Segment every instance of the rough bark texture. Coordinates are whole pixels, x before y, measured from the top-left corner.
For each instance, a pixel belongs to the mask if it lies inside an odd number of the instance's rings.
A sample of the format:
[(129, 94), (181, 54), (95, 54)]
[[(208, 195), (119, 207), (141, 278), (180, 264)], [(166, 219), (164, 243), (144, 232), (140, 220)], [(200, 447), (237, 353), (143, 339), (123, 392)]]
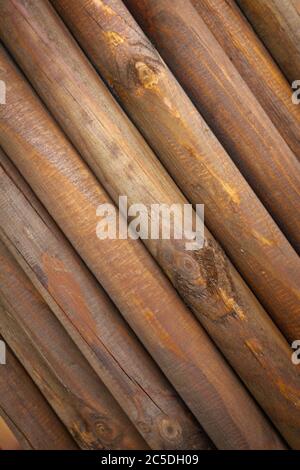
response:
[(82, 449), (148, 449), (146, 444), (113, 398), (85, 360), (70, 338), (7, 249), (5, 245), (0, 240), (0, 330), (1, 334), (15, 353), (73, 437)]
[[(236, 4), (234, 0), (191, 0), (194, 6), (207, 24), (230, 59), (252, 91), (296, 156), (300, 161), (300, 106), (295, 106), (291, 99), (291, 90), (285, 77), (261, 42)], [(260, 4), (260, 0), (252, 3)], [(279, 38), (276, 34), (276, 44)]]
[[(177, 183), (192, 203), (205, 203), (205, 221), (261, 301), (288, 339), (292, 341), (300, 337), (300, 259), (278, 229), (276, 225), (180, 87), (154, 48), (124, 6), (119, 0), (108, 0), (104, 3), (98, 3), (88, 0), (51, 0), (56, 7), (121, 103), (143, 133)], [(130, 149), (128, 166), (133, 164), (133, 154), (140, 163), (133, 173), (140, 175), (144, 160), (136, 155), (136, 150)], [(153, 187), (142, 174), (138, 180), (148, 188)], [(146, 154), (151, 161), (151, 156), (140, 146), (140, 155)], [(115, 168), (107, 158), (113, 172), (120, 161), (116, 161)], [(104, 170), (104, 156), (98, 165)], [(115, 181), (120, 189), (120, 177)], [(170, 189), (165, 185), (165, 192), (171, 193)], [(161, 189), (158, 198), (163, 197)], [(127, 179), (123, 176), (124, 185)], [(128, 169), (126, 174), (131, 177)]]
[[(282, 447), (275, 434), (251, 398), (216, 349), (191, 313), (184, 307), (176, 293), (139, 240), (99, 239), (96, 234), (96, 227), (99, 220), (95, 212), (100, 203), (110, 203), (109, 198), (45, 110), (22, 76), (18, 73), (1, 49), (1, 67), (8, 89), (9, 98), (5, 107), (1, 108), (0, 142), (6, 152), (13, 160), (23, 175), (98, 279), (179, 393), (217, 446), (221, 448), (265, 448)], [(298, 419), (298, 412), (279, 391), (278, 376), (274, 374), (272, 400), (274, 408), (279, 410), (275, 420), (293, 440), (295, 423)], [(223, 312), (216, 311), (233, 321), (238, 316), (233, 312), (234, 300), (225, 301)], [(274, 340), (279, 343), (279, 350), (287, 348), (284, 341), (274, 329)], [(206, 247), (207, 265), (213, 259), (214, 250)], [(253, 357), (244, 343), (241, 355)], [(61, 95), (69, 99), (69, 95), (63, 90)], [(95, 73), (91, 70), (91, 80), (95, 80)], [(80, 129), (89, 123), (83, 120)], [(270, 399), (270, 383), (268, 389), (268, 403)], [(287, 417), (290, 408), (293, 416)], [(70, 109), (66, 116), (71, 118)], [(185, 262), (184, 251), (181, 260)], [(143, 422), (139, 427), (143, 431)]]
[[(160, 372), (158, 368), (130, 329), (105, 293), (82, 262), (16, 169), (0, 150), (0, 237), (5, 240), (11, 251), (51, 309), (76, 343), (78, 347), (121, 406), (139, 427), (143, 423), (143, 431), (153, 445), (170, 449), (208, 449), (211, 443), (201, 430), (200, 426), (193, 418)], [(152, 433), (157, 434), (156, 439), (150, 437)]]
[[(170, 204), (185, 200), (150, 150), (115, 102), (61, 25), (48, 4), (38, 5), (33, 2), (17, 2), (21, 9), (16, 11), (17, 29), (22, 38), (22, 42), (12, 49), (57, 118), (86, 158), (115, 200), (119, 194), (127, 194), (130, 202), (142, 202), (147, 205), (159, 202)], [(186, 252), (184, 240), (148, 241), (148, 246), (184, 297), (195, 310), (252, 392), (292, 444), (298, 446), (293, 423), (298, 420), (294, 402), (288, 402), (279, 385), (278, 379), (291, 383), (298, 380), (290, 361), (290, 352), (286, 343), (211, 236), (207, 231), (204, 249), (193, 252)], [(255, 349), (266, 357), (270, 354), (271, 343), (278, 359), (268, 359), (269, 367), (276, 371), (276, 378), (266, 382), (265, 368), (253, 353), (253, 337), (257, 343)], [(180, 383), (180, 393), (194, 412), (188, 395), (185, 389), (187, 382), (183, 385), (174, 374), (170, 375), (170, 361), (167, 370), (172, 383)], [(116, 247), (123, 241), (117, 240), (103, 240), (102, 246), (109, 246), (108, 250), (117, 256)], [(149, 347), (149, 331), (145, 337), (144, 328), (139, 335), (153, 355), (157, 355), (157, 345)], [(186, 342), (177, 336), (172, 347), (178, 348), (179, 342), (187, 353), (187, 358), (191, 359)], [(42, 37), (45, 50), (34, 47), (37, 32)], [(20, 114), (22, 110), (10, 112), (6, 105), (4, 113), (12, 119), (12, 115)], [(164, 352), (157, 361), (163, 369), (167, 358)], [(26, 47), (36, 51), (22, 62), (22, 57), (26, 56)], [(82, 229), (86, 234), (88, 223), (83, 224), (81, 209), (80, 218)], [(122, 279), (119, 263), (116, 269), (118, 281)], [(133, 283), (136, 290), (136, 280), (131, 275), (126, 284)], [(291, 424), (287, 426), (286, 412), (291, 415)], [(160, 296), (155, 298), (160, 306), (165, 304)], [(21, 170), (29, 172), (28, 160)], [(156, 307), (149, 316), (155, 324), (157, 317), (152, 316)], [(176, 322), (176, 329), (182, 336), (182, 330)], [(111, 279), (112, 266), (110, 258), (109, 270)], [(192, 330), (191, 316), (188, 331)], [(6, 131), (5, 145), (9, 145)], [(66, 172), (66, 158), (64, 158), (64, 171)], [(272, 400), (270, 400), (270, 387), (272, 387)], [(168, 328), (175, 328), (168, 321)], [(32, 21), (32, 29), (27, 28)], [(168, 319), (164, 311), (164, 321)], [(26, 45), (21, 54), (22, 45)], [(195, 400), (198, 407), (200, 400)]]
[(300, 163), (280, 134), (230, 60), (202, 19), (189, 1), (181, 0), (126, 0), (124, 4), (128, 5), (169, 66), (202, 114), (206, 121), (268, 210), (297, 250), (300, 251), (300, 196), (299, 192), (300, 182)]
[(291, 83), (295, 80), (300, 80), (300, 5), (299, 0), (237, 0), (237, 2), (246, 15), (261, 38)]
[(0, 414), (8, 425), (18, 440), (23, 450), (74, 450), (78, 448), (75, 443), (30, 377), (6, 344), (6, 364), (0, 367)]

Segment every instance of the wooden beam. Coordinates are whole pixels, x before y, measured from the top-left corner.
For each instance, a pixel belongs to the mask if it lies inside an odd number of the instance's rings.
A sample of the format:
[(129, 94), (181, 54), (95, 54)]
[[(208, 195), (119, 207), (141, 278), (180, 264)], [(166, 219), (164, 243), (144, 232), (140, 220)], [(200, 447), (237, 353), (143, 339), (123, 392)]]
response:
[(130, 9), (188, 94), (204, 118), (259, 198), (298, 252), (300, 251), (300, 197), (299, 193), (300, 179), (300, 162), (280, 134), (210, 30), (189, 1), (178, 0), (124, 0)]
[[(148, 208), (151, 203), (185, 203), (186, 200), (104, 86), (64, 28), (48, 3), (26, 3), (26, 11), (23, 6), (8, 17), (18, 20), (15, 29), (19, 33), (13, 42), (9, 39), (9, 44), (34, 84), (46, 101), (48, 106), (116, 202), (119, 195), (127, 194), (129, 204), (143, 202)], [(291, 360), (291, 351), (286, 342), (252, 294), (210, 233), (206, 231), (204, 248), (191, 252), (185, 249), (185, 240), (144, 240), (152, 254), (162, 266), (186, 302), (190, 305), (254, 396), (292, 445), (299, 446), (298, 437), (293, 424), (286, 430), (286, 417), (289, 412), (291, 422), (300, 419), (300, 407), (296, 416), (292, 395), (289, 404), (278, 383), (284, 378), (289, 387), (293, 384), (298, 387), (298, 378)], [(30, 101), (29, 97), (25, 99), (22, 91), (14, 90), (13, 96), (22, 95), (22, 99), (16, 98), (17, 104), (5, 107), (5, 113), (10, 116), (1, 142), (9, 149), (14, 139), (19, 146), (24, 137), (31, 140), (21, 146), (24, 153), (24, 145), (35, 145), (28, 132), (31, 127), (28, 116), (41, 123), (41, 118), (33, 118), (32, 111), (26, 111), (28, 130), (22, 129), (23, 136), (13, 139), (12, 129), (20, 132), (13, 116), (23, 114)], [(157, 355), (157, 344), (148, 346), (148, 336), (143, 327), (136, 332), (162, 368), (167, 359), (165, 354)], [(224, 445), (223, 438), (217, 440), (204, 424), (203, 418), (194, 411), (196, 400), (192, 404), (181, 384), (177, 389), (218, 447)], [(170, 329), (175, 326), (177, 334), (172, 347), (176, 350), (179, 344), (187, 351), (186, 341), (182, 338), (183, 329), (171, 324), (172, 313), (168, 319), (164, 311), (164, 328)], [(265, 365), (256, 359), (258, 352), (268, 358), (268, 366), (278, 378), (266, 380)], [(149, 305), (146, 304), (146, 317), (151, 325), (156, 324), (157, 308), (149, 313)], [(116, 268), (120, 292), (125, 286), (119, 264)], [(29, 177), (29, 163), (17, 158), (18, 165)], [(101, 240), (112, 250), (121, 240)], [(11, 71), (9, 83), (20, 82)], [(164, 337), (158, 329), (157, 334), (163, 348)], [(36, 34), (44, 38), (41, 49)], [(28, 59), (27, 48), (35, 51)], [(159, 296), (160, 309), (166, 305)], [(81, 221), (83, 233), (87, 232), (86, 225)], [(134, 281), (131, 273), (130, 280), (126, 277), (126, 283)], [(35, 152), (34, 159), (40, 160), (40, 155)], [(113, 268), (110, 262), (109, 271), (111, 277)], [(10, 73), (7, 63), (3, 68)], [(175, 383), (168, 370), (170, 380)]]
[[(108, 15), (103, 3), (86, 0), (51, 0), (82, 46), (126, 111), (139, 128), (185, 195), (194, 204), (205, 203), (205, 222), (224, 248), (229, 256), (280, 329), (291, 342), (300, 336), (300, 312), (299, 291), (300, 267), (299, 258), (226, 153), (181, 88), (155, 49), (120, 0), (107, 0), (105, 4), (110, 10)], [(152, 188), (140, 168), (146, 166), (143, 160), (132, 147), (129, 152), (131, 159), (129, 164), (133, 165), (133, 154), (139, 163), (134, 172), (145, 187)], [(155, 78), (155, 86), (143, 86), (141, 67)], [(112, 171), (112, 165), (107, 169), (102, 156), (98, 171)], [(109, 35), (112, 30), (120, 39), (116, 44)], [(161, 192), (156, 198), (163, 200), (167, 197)], [(141, 155), (146, 153), (145, 149), (139, 146)], [(124, 185), (127, 178), (123, 175)], [(167, 192), (171, 192), (169, 183)], [(152, 159), (147, 151), (147, 158)], [(129, 185), (121, 191), (128, 190)], [(133, 142), (135, 148), (139, 145)]]
[[(224, 50), (268, 115), (296, 156), (300, 161), (300, 107), (293, 104), (291, 97), (291, 89), (288, 82), (268, 51), (255, 33), (251, 26), (236, 4), (234, 0), (192, 0), (193, 5), (204, 20)], [(261, 4), (260, 0), (252, 3)]]
[(163, 448), (186, 449), (208, 449), (211, 445), (200, 426), (190, 414), (135, 336), (112, 303), (48, 214), (37, 199), (17, 170), (0, 149), (0, 217), (3, 222), (0, 226), (0, 237), (6, 244), (44, 299), (73, 339), (82, 353), (122, 407), (133, 420), (136, 415), (137, 425), (142, 422), (145, 435), (154, 446)]
[(147, 446), (127, 417), (85, 360), (70, 338), (7, 249), (0, 240), (0, 333), (16, 355), (75, 440), (82, 449), (147, 449)]
[(300, 5), (299, 0), (237, 0), (237, 2), (277, 62), (291, 83), (295, 80), (300, 80)]
[[(99, 221), (96, 212), (99, 205), (111, 201), (32, 91), (30, 87), (1, 49), (0, 60), (10, 98), (5, 106), (1, 108), (0, 142), (6, 152), (16, 165), (60, 227), (108, 293), (128, 322), (216, 445), (221, 448), (267, 448), (281, 446), (274, 432), (254, 402), (193, 316), (183, 304), (150, 255), (138, 240), (124, 239), (99, 239), (96, 234), (96, 228)], [(56, 92), (67, 100), (61, 109), (65, 109), (70, 100), (89, 99), (83, 89), (78, 97), (72, 97), (58, 84), (47, 89)], [(223, 300), (222, 311), (217, 310), (216, 325), (219, 312), (221, 321), (234, 321), (235, 316)], [(51, 20), (52, 10), (44, 3), (31, 2), (30, 6), (46, 8), (46, 21)], [(82, 120), (77, 132), (82, 128), (89, 128), (100, 122), (91, 117), (88, 121)], [(91, 67), (88, 82), (80, 82), (85, 87), (99, 81)], [(209, 295), (202, 300), (206, 312), (210, 315)], [(101, 95), (96, 87), (93, 102), (98, 104)], [(277, 394), (270, 392), (268, 383), (267, 394), (268, 403)], [(48, 86), (55, 83), (52, 79), (48, 80), (50, 70), (47, 68), (46, 78)], [(110, 146), (107, 156), (113, 161), (113, 150)], [(288, 405), (285, 398), (284, 416), (285, 422)], [(278, 341), (285, 350), (286, 345), (279, 336)], [(242, 353), (252, 358), (243, 345)], [(148, 195), (147, 186), (142, 185), (141, 190)], [(291, 423), (298, 419), (294, 410)], [(131, 125), (128, 139), (135, 132)], [(181, 260), (185, 261), (186, 251), (182, 251)], [(121, 170), (120, 179), (124, 179), (125, 172)], [(63, 56), (71, 58), (71, 50)], [(68, 70), (61, 77), (70, 77)], [(76, 103), (75, 112), (82, 111)], [(59, 22), (59, 18), (54, 17), (54, 25)], [(67, 115), (69, 119), (72, 115), (69, 108)], [(282, 401), (281, 394), (274, 398)], [(254, 357), (253, 363), (255, 367), (258, 362)], [(51, 37), (54, 31), (50, 23)], [(25, 44), (25, 33), (21, 42)], [(36, 75), (39, 69), (33, 67)], [(30, 58), (36, 56), (31, 51)], [(115, 125), (111, 133), (118, 129)], [(41, 15), (42, 24), (46, 25)], [(162, 416), (159, 422), (163, 425)], [(265, 381), (265, 369), (263, 375)]]
[(6, 344), (6, 364), (0, 366), (0, 414), (16, 437), (23, 450), (76, 450), (77, 446), (65, 428), (21, 364), (10, 349)]

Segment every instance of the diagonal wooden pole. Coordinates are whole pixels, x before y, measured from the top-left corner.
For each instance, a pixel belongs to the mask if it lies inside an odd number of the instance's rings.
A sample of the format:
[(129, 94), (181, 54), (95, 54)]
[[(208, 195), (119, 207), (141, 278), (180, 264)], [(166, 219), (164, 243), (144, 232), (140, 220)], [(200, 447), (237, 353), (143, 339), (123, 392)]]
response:
[[(22, 75), (18, 72), (2, 49), (0, 53), (1, 69), (5, 75), (9, 98), (6, 105), (0, 109), (0, 142), (4, 149), (20, 170), (47, 209), (115, 303), (125, 318), (218, 448), (271, 448), (281, 446), (272, 429), (259, 409), (193, 316), (183, 304), (153, 259), (139, 240), (121, 239), (99, 239), (96, 234), (96, 228), (99, 221), (96, 211), (100, 204), (111, 203), (110, 199), (45, 109)], [(279, 425), (282, 412), (286, 421), (287, 412), (292, 411), (291, 426), (299, 419), (286, 400), (276, 393), (277, 386), (275, 382), (271, 394), (268, 382), (268, 401), (272, 397), (273, 406), (281, 402), (277, 416)], [(150, 430), (140, 421), (138, 413), (131, 417), (147, 440), (158, 438), (154, 431), (159, 427), (164, 429), (164, 416), (160, 417)], [(289, 361), (287, 345), (276, 331), (270, 322), (274, 351), (283, 351), (283, 364)], [(217, 310), (226, 321), (234, 320), (236, 316), (223, 300), (223, 310)], [(245, 357), (253, 357), (253, 365), (258, 363), (246, 347), (238, 352)], [(210, 305), (204, 300), (206, 311), (211, 316)], [(260, 308), (253, 298), (253, 304), (260, 312)], [(61, 96), (70, 98), (64, 89)], [(275, 380), (279, 379), (281, 373), (273, 375)], [(86, 122), (82, 121), (80, 128), (86, 127)], [(148, 187), (144, 185), (143, 192), (147, 194)], [(114, 156), (110, 148), (109, 153), (111, 160)], [(184, 261), (187, 252), (183, 251), (182, 257)], [(125, 176), (121, 171), (120, 178)], [(265, 369), (263, 375), (265, 382)]]
[(53, 221), (34, 195), (30, 188), (1, 150), (0, 153), (0, 237), (6, 244), (33, 283), (79, 348), (87, 360), (121, 406), (143, 432), (152, 445), (160, 448), (179, 449), (206, 449), (211, 447), (209, 440), (201, 430), (200, 426), (192, 417), (149, 356), (112, 303)]
[(16, 262), (3, 243), (0, 241), (0, 331), (2, 335), (69, 431), (79, 446), (83, 449), (148, 449), (146, 444), (119, 406), (90, 367), (72, 341)]
[(291, 83), (295, 80), (300, 80), (300, 5), (299, 0), (236, 0), (238, 4), (248, 18), (259, 35)]
[[(291, 89), (288, 82), (276, 63), (236, 4), (235, 0), (192, 0), (194, 7), (202, 17), (228, 56), (273, 122), (296, 156), (300, 161), (300, 106), (295, 106), (291, 98)], [(253, 1), (257, 4), (263, 3)]]
[(6, 344), (6, 364), (0, 366), (0, 414), (3, 418), (17, 439), (22, 450), (76, 450), (77, 446), (65, 428), (21, 364), (10, 349)]
[(287, 144), (205, 23), (199, 15), (189, 0), (126, 0), (125, 4), (129, 6), (145, 32), (157, 47), (159, 52), (201, 113), (204, 118), (259, 198), (298, 252), (300, 251), (300, 220), (298, 215), (300, 211), (300, 162)]
[[(161, 58), (120, 0), (106, 0), (105, 4), (79, 0), (75, 3), (70, 0), (51, 0), (115, 95), (146, 138), (187, 198), (194, 204), (205, 203), (205, 222), (222, 246), (280, 329), (291, 342), (300, 336), (300, 260), (240, 173), (183, 91)], [(136, 187), (150, 175), (142, 174), (142, 168), (154, 158), (139, 144), (140, 156), (136, 151), (137, 144), (133, 141), (127, 166), (134, 165), (133, 156), (138, 163), (133, 173), (141, 176), (135, 181)], [(130, 190), (135, 198), (146, 198), (128, 184), (130, 175), (127, 171), (122, 178), (127, 187), (122, 187), (117, 174), (114, 184), (114, 192)], [(104, 185), (103, 172), (117, 172), (118, 161), (113, 165), (109, 159), (98, 157), (99, 177)], [(78, 141), (79, 147), (97, 173), (97, 169)], [(167, 197), (155, 188), (158, 200)], [(74, 126), (68, 132), (75, 142)], [(96, 156), (95, 145), (90, 145), (90, 150)], [(183, 296), (192, 302), (185, 291), (181, 290)], [(85, 128), (82, 132), (81, 143), (86, 135)], [(142, 184), (153, 188), (153, 183)], [(159, 173), (153, 163), (153, 172)], [(119, 148), (123, 145), (119, 138)]]
[[(14, 29), (23, 41), (8, 40), (12, 49), (35, 85), (65, 130), (92, 167), (115, 201), (119, 195), (128, 194), (129, 203), (143, 202), (147, 207), (153, 203), (186, 203), (185, 199), (132, 125), (127, 119), (68, 34), (48, 3), (38, 4), (34, 2), (12, 2), (19, 7), (9, 18), (18, 23)], [(297, 447), (299, 443), (294, 423), (300, 418), (300, 407), (295, 407), (294, 394), (285, 394), (281, 384), (283, 380), (288, 389), (297, 389), (299, 379), (291, 360), (291, 351), (285, 341), (244, 283), (210, 233), (206, 230), (204, 248), (194, 252), (185, 250), (185, 240), (145, 240), (147, 246), (224, 353), (255, 397), (292, 446)], [(32, 112), (24, 111), (30, 104), (29, 96), (24, 99), (17, 98), (13, 105), (13, 96), (27, 96), (26, 87), (6, 63), (7, 83), (17, 83), (21, 90), (12, 92), (10, 104), (3, 109), (3, 130), (0, 135), (1, 142), (9, 155), (14, 159), (22, 172), (39, 193), (41, 199), (45, 198), (36, 174), (32, 177), (28, 160), (22, 162), (20, 142), (30, 147), (37, 145), (28, 130), (32, 127), (29, 120), (42, 122), (41, 118), (34, 118)], [(123, 240), (103, 240), (110, 254), (107, 274), (110, 279), (109, 285), (94, 259), (88, 264), (114, 299), (111, 283), (112, 271), (111, 255), (117, 256), (115, 248)], [(166, 364), (169, 372), (170, 364), (164, 354), (157, 355), (157, 345), (149, 347), (149, 334), (144, 328), (136, 329), (136, 317), (133, 328), (162, 368)], [(84, 237), (76, 241), (76, 247), (82, 255), (89, 256), (86, 239), (88, 228), (87, 220), (83, 220), (82, 214), (86, 211), (82, 201), (80, 214), (76, 216)], [(204, 424), (203, 417), (194, 411), (195, 402), (191, 405), (185, 389), (169, 373), (168, 376), (179, 392), (211, 437), (213, 435)], [(119, 262), (115, 268), (119, 289), (124, 290), (130, 282), (136, 287), (137, 281), (132, 272), (123, 279)], [(146, 317), (151, 325), (156, 325), (157, 317), (156, 309), (147, 307)], [(16, 116), (27, 115), (26, 124), (29, 129), (20, 129)], [(183, 331), (175, 325), (164, 315), (165, 327)], [(33, 158), (39, 166), (41, 148), (46, 148), (40, 145), (38, 151), (33, 153)], [(123, 314), (128, 311), (117, 297), (116, 302)], [(177, 336), (172, 347), (176, 350), (182, 339)], [(217, 434), (212, 438), (218, 446), (224, 445), (222, 436), (220, 445)], [(63, 175), (68, 174), (65, 156), (63, 162)], [(59, 191), (65, 190), (66, 184), (63, 177)], [(157, 336), (164, 343), (162, 332), (158, 329)], [(66, 220), (59, 219), (66, 233)], [(266, 381), (266, 368), (273, 371)], [(160, 296), (156, 302), (161, 306), (165, 304)], [(19, 137), (13, 139), (12, 127)], [(287, 413), (290, 417), (286, 429)], [(53, 172), (51, 163), (48, 174)], [(46, 200), (49, 206), (49, 193)], [(131, 298), (134, 307), (136, 300)], [(44, 41), (37, 42), (37, 37)], [(264, 361), (258, 360), (263, 355)], [(46, 175), (40, 177), (45, 181)], [(56, 210), (56, 199), (53, 203)]]

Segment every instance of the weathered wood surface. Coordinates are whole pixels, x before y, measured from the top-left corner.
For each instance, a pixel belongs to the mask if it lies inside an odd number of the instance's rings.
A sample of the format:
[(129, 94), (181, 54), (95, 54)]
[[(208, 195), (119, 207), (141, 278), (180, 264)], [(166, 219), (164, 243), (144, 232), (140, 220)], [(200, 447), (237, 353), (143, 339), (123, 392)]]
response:
[[(300, 160), (300, 106), (295, 106), (291, 99), (291, 89), (285, 77), (269, 53), (263, 45), (236, 4), (234, 0), (192, 0), (192, 3), (202, 17), (249, 87), (299, 160)], [(259, 4), (259, 0), (252, 3)], [(279, 38), (275, 36), (277, 44)]]
[[(108, 0), (104, 3), (96, 3), (89, 0), (51, 0), (54, 4), (80, 43), (131, 117), (140, 129), (177, 183), (192, 203), (205, 203), (205, 220), (209, 228), (221, 243), (260, 300), (289, 340), (300, 338), (300, 264), (299, 257), (290, 246), (266, 211), (180, 87), (154, 48), (123, 5), (120, 0)], [(128, 168), (134, 164), (133, 155), (139, 163), (134, 172), (147, 189), (153, 187), (140, 172), (145, 165), (143, 159), (131, 148), (129, 153)], [(117, 172), (118, 159), (114, 168), (107, 157), (110, 166), (105, 168), (105, 159), (101, 156), (100, 166), (104, 173)], [(139, 145), (141, 155), (146, 154), (146, 150)], [(116, 185), (120, 188), (120, 178), (117, 174)], [(156, 191), (159, 199), (163, 194)], [(138, 148), (134, 141), (131, 147)], [(165, 183), (165, 191), (170, 192)], [(124, 185), (127, 179), (123, 175)], [(82, 133), (83, 142), (85, 129)], [(123, 187), (122, 191), (129, 191)]]
[(143, 29), (157, 47), (160, 53), (202, 114), (206, 121), (268, 210), (297, 250), (300, 251), (300, 196), (299, 192), (300, 182), (300, 162), (280, 134), (205, 23), (189, 1), (181, 0), (126, 0), (125, 3), (135, 15)]
[[(138, 240), (105, 239), (101, 241), (96, 235), (96, 227), (99, 219), (96, 215), (96, 210), (100, 203), (110, 203), (109, 198), (44, 108), (25, 80), (17, 71), (1, 48), (0, 57), (2, 77), (7, 83), (9, 100), (5, 106), (1, 107), (0, 134), (1, 145), (20, 170), (40, 199), (118, 307), (121, 312), (217, 446), (221, 448), (272, 448), (282, 447), (274, 432), (244, 388), (190, 312), (185, 307), (151, 256)], [(290, 406), (286, 399), (276, 393), (277, 387), (271, 393), (274, 409), (283, 398), (285, 407), (279, 406), (278, 421), (283, 420), (279, 414), (284, 411), (284, 421), (288, 423)], [(278, 349), (277, 340), (285, 349), (285, 344), (274, 329), (274, 350)], [(294, 408), (289, 427), (291, 432), (298, 418)], [(242, 363), (249, 350), (244, 344), (240, 353)], [(225, 308), (228, 320), (234, 319), (235, 315)], [(91, 81), (96, 76), (91, 70)], [(82, 127), (88, 124), (83, 120)], [(275, 381), (279, 378), (274, 374)]]
[(84, 449), (147, 449), (147, 445), (138, 433), (127, 417), (88, 364), (70, 338), (7, 249), (5, 245), (0, 241), (0, 311), (0, 330), (1, 334), (12, 349), (80, 447)]
[(300, 80), (300, 0), (236, 0), (239, 5), (252, 24), (257, 33), (263, 41), (291, 83), (295, 80)]
[(0, 367), (0, 414), (14, 434), (23, 450), (73, 450), (78, 448), (65, 428), (21, 364), (12, 352), (7, 344), (6, 347), (6, 364)]
[(0, 416), (0, 450), (22, 450), (22, 449), (19, 442), (9, 426), (8, 426), (6, 421)]
[[(72, 41), (46, 3), (37, 7), (35, 3), (26, 3), (26, 23), (22, 19), (24, 13), (23, 9), (13, 17), (21, 22), (17, 26), (18, 33), (22, 35), (22, 43), (14, 50), (19, 61), (26, 56), (27, 46), (31, 51), (37, 41), (31, 37), (31, 30), (38, 31), (44, 39), (45, 50), (35, 47), (35, 54), (24, 60), (24, 68), (56, 117), (90, 164), (115, 201), (119, 194), (127, 194), (129, 203), (142, 202), (148, 206), (152, 203), (163, 202), (169, 205), (186, 201), (145, 143), (125, 116)], [(294, 402), (288, 403), (276, 380), (266, 380), (265, 368), (253, 353), (253, 337), (259, 345), (255, 349), (261, 349), (275, 373), (288, 382), (298, 380), (290, 360), (290, 351), (286, 343), (269, 319), (209, 233), (207, 231), (204, 249), (191, 252), (185, 251), (185, 240), (145, 240), (152, 253), (164, 268), (184, 298), (194, 310), (262, 406), (270, 415), (276, 424), (295, 446), (297, 439), (294, 435), (294, 424), (290, 428), (291, 433), (286, 432), (286, 413), (292, 414), (291, 418), (295, 420)], [(271, 343), (278, 359), (269, 358)], [(109, 240), (110, 250), (117, 241)], [(28, 31), (28, 25), (32, 20), (34, 27)], [(165, 355), (156, 361), (161, 365)], [(270, 401), (270, 386), (273, 391)], [(45, 63), (45, 55), (50, 63)], [(23, 53), (18, 54), (25, 45)], [(65, 115), (68, 109), (68, 120)]]
[(121, 406), (141, 429), (152, 445), (160, 448), (189, 449), (208, 449), (211, 443), (160, 372), (158, 368), (118, 312), (112, 303), (69, 244), (47, 212), (46, 212), (16, 169), (8, 160), (4, 153), (0, 150), (0, 235), (9, 245), (11, 251), (51, 309), (66, 329), (86, 358)]

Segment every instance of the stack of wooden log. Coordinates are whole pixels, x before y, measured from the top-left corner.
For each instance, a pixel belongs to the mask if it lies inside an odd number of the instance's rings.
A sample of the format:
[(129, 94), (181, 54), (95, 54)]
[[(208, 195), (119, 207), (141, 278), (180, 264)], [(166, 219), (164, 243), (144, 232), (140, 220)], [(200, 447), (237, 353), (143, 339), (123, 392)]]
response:
[[(0, 109), (0, 334), (6, 345), (6, 365), (0, 365), (0, 414), (19, 443), (7, 438), (0, 445), (30, 449), (300, 449), (300, 362), (292, 349), (300, 345), (300, 106), (292, 100), (292, 82), (300, 80), (300, 3), (296, 0), (29, 0), (0, 0), (0, 78), (4, 97)], [(98, 207), (102, 204), (118, 204), (120, 196), (126, 196), (129, 205), (205, 204), (203, 247), (187, 251), (187, 238), (98, 238)]]

